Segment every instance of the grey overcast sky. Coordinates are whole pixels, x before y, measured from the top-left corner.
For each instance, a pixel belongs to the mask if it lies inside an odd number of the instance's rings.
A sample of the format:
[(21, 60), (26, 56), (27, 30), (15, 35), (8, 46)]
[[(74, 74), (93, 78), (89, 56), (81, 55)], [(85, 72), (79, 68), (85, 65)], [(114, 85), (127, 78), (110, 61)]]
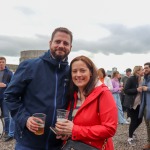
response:
[(92, 59), (98, 68), (103, 67), (107, 70), (111, 70), (113, 67), (117, 67), (120, 72), (122, 72), (128, 67), (132, 68), (136, 65), (143, 65), (145, 62), (150, 61), (150, 17), (149, 0), (78, 0), (26, 0), (0, 0), (0, 17), (1, 21), (0, 26), (0, 55), (7, 57), (7, 63), (19, 64), (20, 52), (24, 50), (47, 50), (49, 47), (48, 43), (52, 32), (56, 27), (64, 26), (71, 30), (74, 36), (72, 52), (69, 56), (69, 61), (71, 61), (73, 57), (80, 55), (86, 55)]

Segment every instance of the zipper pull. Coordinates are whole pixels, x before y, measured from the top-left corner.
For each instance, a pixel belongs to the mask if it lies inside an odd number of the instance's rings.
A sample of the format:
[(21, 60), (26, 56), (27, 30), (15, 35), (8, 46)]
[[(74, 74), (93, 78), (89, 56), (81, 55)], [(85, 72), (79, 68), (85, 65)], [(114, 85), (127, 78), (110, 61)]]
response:
[(20, 131), (20, 138), (22, 138), (22, 135), (23, 131)]

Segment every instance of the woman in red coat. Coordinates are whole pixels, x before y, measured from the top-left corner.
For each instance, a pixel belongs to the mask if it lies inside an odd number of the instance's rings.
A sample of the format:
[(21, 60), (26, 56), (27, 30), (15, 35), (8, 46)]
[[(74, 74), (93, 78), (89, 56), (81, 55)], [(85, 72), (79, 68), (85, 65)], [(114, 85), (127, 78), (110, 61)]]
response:
[[(73, 59), (70, 65), (70, 74), (71, 78), (70, 85), (70, 97), (74, 97), (74, 104), (73, 115), (72, 113), (73, 120), (71, 121), (67, 120), (66, 122), (57, 122), (56, 124), (56, 128), (59, 132), (70, 136), (72, 140), (79, 141), (80, 141), (87, 144), (97, 148), (99, 149), (112, 150), (114, 149), (113, 145), (112, 138), (116, 132), (118, 119), (117, 118), (117, 108), (115, 102), (111, 93), (107, 87), (99, 81), (96, 68), (92, 61), (88, 58), (84, 56), (80, 56)], [(57, 138), (60, 138), (65, 139), (60, 136), (57, 136)]]

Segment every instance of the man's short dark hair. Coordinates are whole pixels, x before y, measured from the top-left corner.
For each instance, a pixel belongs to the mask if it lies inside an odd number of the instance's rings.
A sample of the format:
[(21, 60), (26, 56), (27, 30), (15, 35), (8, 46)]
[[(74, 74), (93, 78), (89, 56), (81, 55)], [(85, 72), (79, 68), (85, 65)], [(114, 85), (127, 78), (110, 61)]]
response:
[(133, 71), (129, 68), (126, 69), (126, 74), (127, 72), (131, 72)]
[(5, 60), (6, 62), (6, 58), (4, 57), (0, 57), (0, 60)]
[(70, 35), (71, 42), (72, 44), (73, 37), (72, 32), (68, 29), (63, 27), (60, 27), (56, 28), (53, 32), (51, 37), (51, 41), (52, 41), (54, 37), (57, 32), (63, 32), (69, 35)]
[(144, 64), (144, 66), (147, 65), (150, 67), (150, 62), (148, 62)]

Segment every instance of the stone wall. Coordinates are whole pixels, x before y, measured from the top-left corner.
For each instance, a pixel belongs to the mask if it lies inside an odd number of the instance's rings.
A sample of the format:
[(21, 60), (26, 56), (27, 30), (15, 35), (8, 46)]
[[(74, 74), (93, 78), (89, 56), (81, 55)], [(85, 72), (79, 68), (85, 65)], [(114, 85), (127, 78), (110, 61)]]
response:
[(18, 66), (19, 65), (10, 64), (6, 64), (6, 65), (11, 71), (15, 72)]
[(24, 51), (21, 51), (20, 58), (20, 62), (21, 62), (28, 59), (35, 58), (36, 58), (44, 54), (47, 50), (28, 50)]
[[(44, 54), (47, 50), (24, 50), (26, 51), (21, 51), (20, 56), (20, 62), (21, 62), (28, 59), (36, 58)], [(7, 67), (14, 72), (15, 72), (18, 66), (19, 65), (10, 64), (6, 64)]]

